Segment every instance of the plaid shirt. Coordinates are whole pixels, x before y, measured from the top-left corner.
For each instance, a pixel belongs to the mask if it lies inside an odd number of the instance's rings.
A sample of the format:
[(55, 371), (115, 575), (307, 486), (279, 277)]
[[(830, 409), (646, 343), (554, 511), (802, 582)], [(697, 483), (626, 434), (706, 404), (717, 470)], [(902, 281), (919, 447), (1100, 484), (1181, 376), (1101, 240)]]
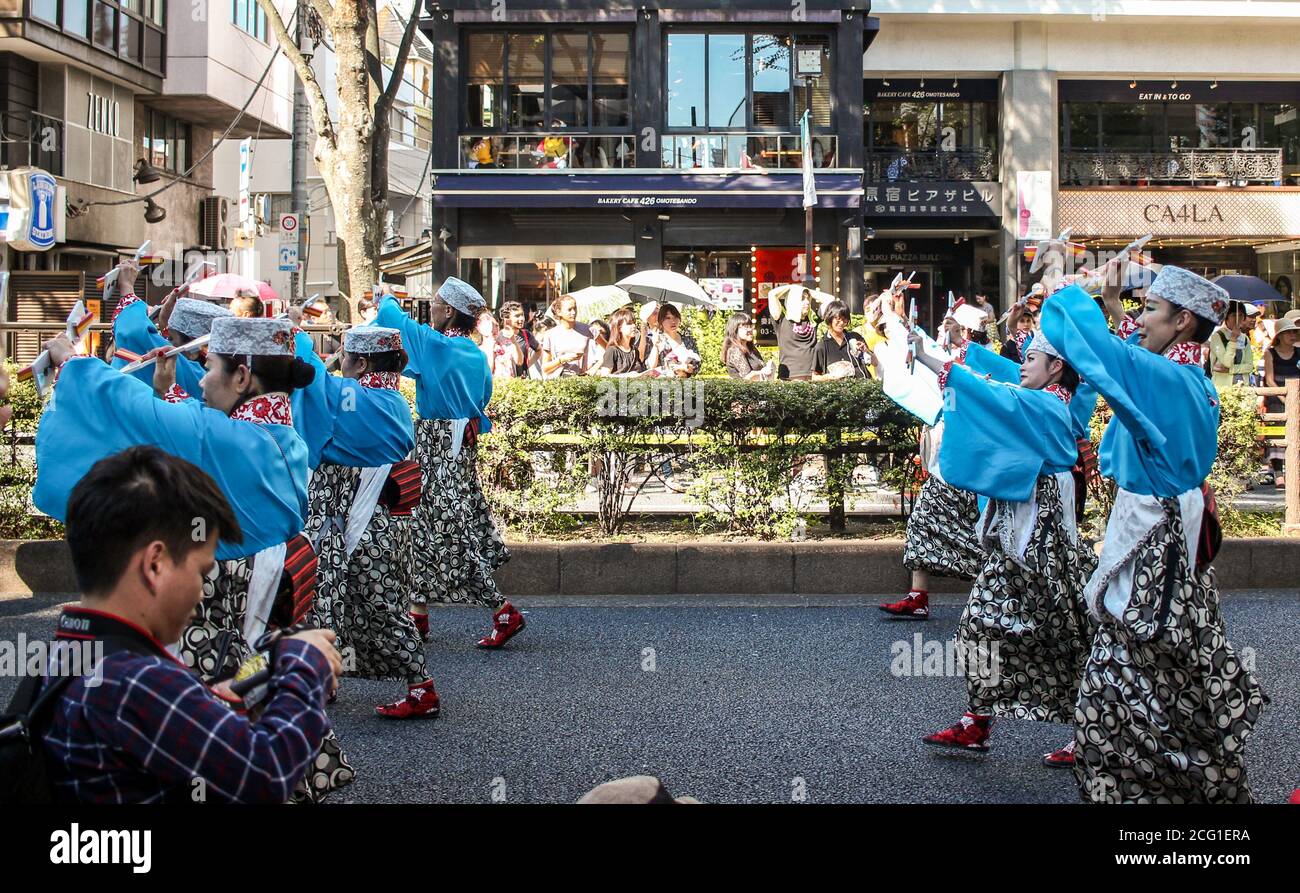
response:
[[(143, 635), (151, 655), (119, 651), (107, 654), (98, 673), (71, 681), (56, 708), (45, 741), (51, 779), (60, 800), (100, 803), (161, 803), (168, 794), (203, 790), (207, 802), (284, 803), (307, 771), (329, 727), (324, 708), (329, 668), (325, 657), (305, 641), (283, 640), (274, 653), (274, 673), (264, 712), (255, 723), (210, 691), (191, 670), (170, 656), (153, 637), (117, 617), (71, 606), (60, 619), (59, 639), (95, 638), (67, 632), (66, 617), (84, 623), (87, 617), (96, 624), (139, 641)], [(98, 676), (99, 684), (85, 684)]]

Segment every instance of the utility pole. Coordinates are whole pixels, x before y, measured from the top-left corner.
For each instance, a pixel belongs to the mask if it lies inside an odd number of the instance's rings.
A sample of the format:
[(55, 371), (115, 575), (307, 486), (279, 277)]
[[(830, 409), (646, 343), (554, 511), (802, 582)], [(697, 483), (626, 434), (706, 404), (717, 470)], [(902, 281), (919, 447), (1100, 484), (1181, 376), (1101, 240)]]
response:
[[(305, 284), (310, 246), (310, 227), (308, 215), (308, 192), (307, 185), (308, 141), (310, 137), (310, 112), (304, 88), (300, 80), (294, 76), (293, 130), (291, 164), (292, 210), (298, 217), (299, 223), (297, 232), (299, 271), (291, 274), (291, 295), (300, 301), (306, 297)], [(297, 0), (296, 29), (295, 35), (299, 49), (310, 54), (310, 50), (306, 45), (306, 18), (309, 14), (308, 0)]]

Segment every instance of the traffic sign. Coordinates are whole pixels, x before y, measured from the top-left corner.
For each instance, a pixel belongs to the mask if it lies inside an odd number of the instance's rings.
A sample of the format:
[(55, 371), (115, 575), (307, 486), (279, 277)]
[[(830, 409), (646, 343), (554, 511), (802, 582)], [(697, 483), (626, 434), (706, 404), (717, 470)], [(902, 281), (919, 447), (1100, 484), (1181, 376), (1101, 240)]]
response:
[(298, 231), (299, 219), (297, 213), (282, 213), (279, 219), (279, 227), (282, 233), (286, 235), (296, 235)]
[(282, 243), (279, 245), (278, 266), (278, 270), (284, 272), (297, 272), (298, 266), (298, 246), (296, 242)]

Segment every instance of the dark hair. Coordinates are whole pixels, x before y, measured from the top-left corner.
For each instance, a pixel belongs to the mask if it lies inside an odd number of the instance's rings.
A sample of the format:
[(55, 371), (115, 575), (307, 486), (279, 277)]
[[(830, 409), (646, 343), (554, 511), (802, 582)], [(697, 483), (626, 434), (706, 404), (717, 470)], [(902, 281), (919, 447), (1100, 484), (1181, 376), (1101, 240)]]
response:
[(604, 337), (608, 340), (611, 334), (611, 329), (608, 323), (601, 319), (597, 319), (588, 324), (589, 329), (594, 331), (598, 329), (602, 331)]
[(498, 316), (500, 322), (504, 324), (513, 311), (518, 310), (526, 315), (523, 305), (517, 301), (508, 301), (503, 303), (499, 309)]
[(107, 593), (117, 584), (134, 554), (151, 541), (162, 540), (174, 561), (180, 561), (211, 536), (235, 544), (244, 538), (231, 506), (211, 476), (197, 466), (153, 446), (136, 446), (97, 461), (73, 489), (69, 499), (65, 527), (79, 590), (87, 594)]
[[(613, 312), (609, 318), (609, 330), (608, 337), (611, 344), (618, 344), (622, 327), (626, 323), (635, 323), (637, 318), (634, 312), (628, 307), (623, 307)], [(634, 336), (629, 342), (634, 344), (636, 340)]]
[(1218, 324), (1216, 321), (1212, 320), (1193, 314), (1197, 324), (1193, 337), (1196, 343), (1201, 344), (1207, 342)]
[(730, 316), (726, 325), (722, 349), (722, 361), (725, 366), (731, 347), (739, 347), (744, 354), (762, 359), (762, 355), (753, 339), (748, 342), (741, 342), (737, 336), (740, 327), (746, 325), (754, 325), (751, 316), (743, 311), (737, 311)]
[(822, 315), (823, 321), (829, 326), (832, 321), (842, 317), (847, 327), (851, 322), (851, 315), (847, 306), (841, 301), (836, 300), (827, 303), (825, 311)]
[(234, 305), (238, 304), (242, 307), (247, 306), (254, 317), (263, 317), (265, 314), (265, 309), (262, 300), (256, 295), (237, 295), (231, 302), (233, 312)]
[(369, 372), (378, 373), (384, 373), (393, 372), (400, 373), (405, 369), (408, 362), (408, 356), (404, 348), (393, 351), (385, 351), (358, 355), (366, 358), (369, 363)]
[(681, 319), (682, 315), (673, 304), (665, 302), (657, 309), (656, 318), (661, 327), (666, 318), (671, 315)]
[(251, 358), (252, 364), (250, 370), (262, 385), (263, 393), (281, 392), (290, 393), (294, 390), (308, 387), (315, 379), (315, 368), (300, 358), (292, 356), (262, 356), (232, 355), (218, 354), (226, 374), (234, 374), (240, 365), (246, 365)]
[(1060, 380), (1061, 386), (1072, 392), (1076, 391), (1080, 383), (1080, 377), (1077, 371), (1067, 362), (1062, 360), (1063, 367)]
[(477, 315), (467, 314), (456, 308), (449, 305), (452, 311), (452, 316), (448, 323), (448, 327), (457, 329), (468, 334), (472, 333), (476, 330), (477, 322)]

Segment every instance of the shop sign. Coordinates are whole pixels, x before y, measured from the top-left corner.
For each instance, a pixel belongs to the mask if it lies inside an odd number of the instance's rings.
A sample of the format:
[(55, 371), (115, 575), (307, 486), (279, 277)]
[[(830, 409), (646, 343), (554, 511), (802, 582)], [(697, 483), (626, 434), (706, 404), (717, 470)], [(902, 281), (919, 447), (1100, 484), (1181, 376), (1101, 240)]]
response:
[(61, 191), (54, 177), (39, 168), (24, 167), (5, 172), (8, 198), (8, 211), (5, 230), (5, 240), (17, 251), (46, 251), (54, 245), (62, 226), (64, 209), (59, 200)]
[(1060, 80), (1058, 87), (1059, 100), (1063, 102), (1097, 101), (1130, 103), (1139, 102), (1204, 103), (1240, 102), (1293, 103), (1300, 99), (1300, 83), (1293, 81), (1185, 81), (1169, 79), (1157, 81), (1136, 81), (1127, 78), (1120, 80)]
[(982, 182), (935, 182), (924, 183), (867, 182), (864, 186), (863, 200), (865, 213), (870, 216), (917, 217), (963, 215), (961, 216), (1000, 217), (1001, 193), (999, 184)]
[[(683, 172), (644, 174), (596, 173), (503, 173), (487, 170), (463, 171), (436, 172), (433, 200), (436, 207), (541, 208), (602, 208), (607, 210), (697, 208), (800, 208), (804, 198), (801, 172)], [(815, 173), (818, 208), (857, 208), (862, 201), (861, 174), (845, 172)]]
[(1183, 190), (1060, 190), (1060, 227), (1071, 227), (1075, 236), (1109, 236), (1152, 233), (1158, 236), (1204, 236), (1227, 237), (1290, 236), (1300, 232), (1300, 192), (1289, 191)]
[(998, 79), (970, 79), (958, 78), (954, 87), (953, 81), (940, 78), (924, 81), (917, 79), (890, 78), (887, 83), (882, 79), (864, 79), (864, 100), (869, 103), (874, 102), (907, 101), (917, 102), (970, 101), (996, 101), (998, 97)]

